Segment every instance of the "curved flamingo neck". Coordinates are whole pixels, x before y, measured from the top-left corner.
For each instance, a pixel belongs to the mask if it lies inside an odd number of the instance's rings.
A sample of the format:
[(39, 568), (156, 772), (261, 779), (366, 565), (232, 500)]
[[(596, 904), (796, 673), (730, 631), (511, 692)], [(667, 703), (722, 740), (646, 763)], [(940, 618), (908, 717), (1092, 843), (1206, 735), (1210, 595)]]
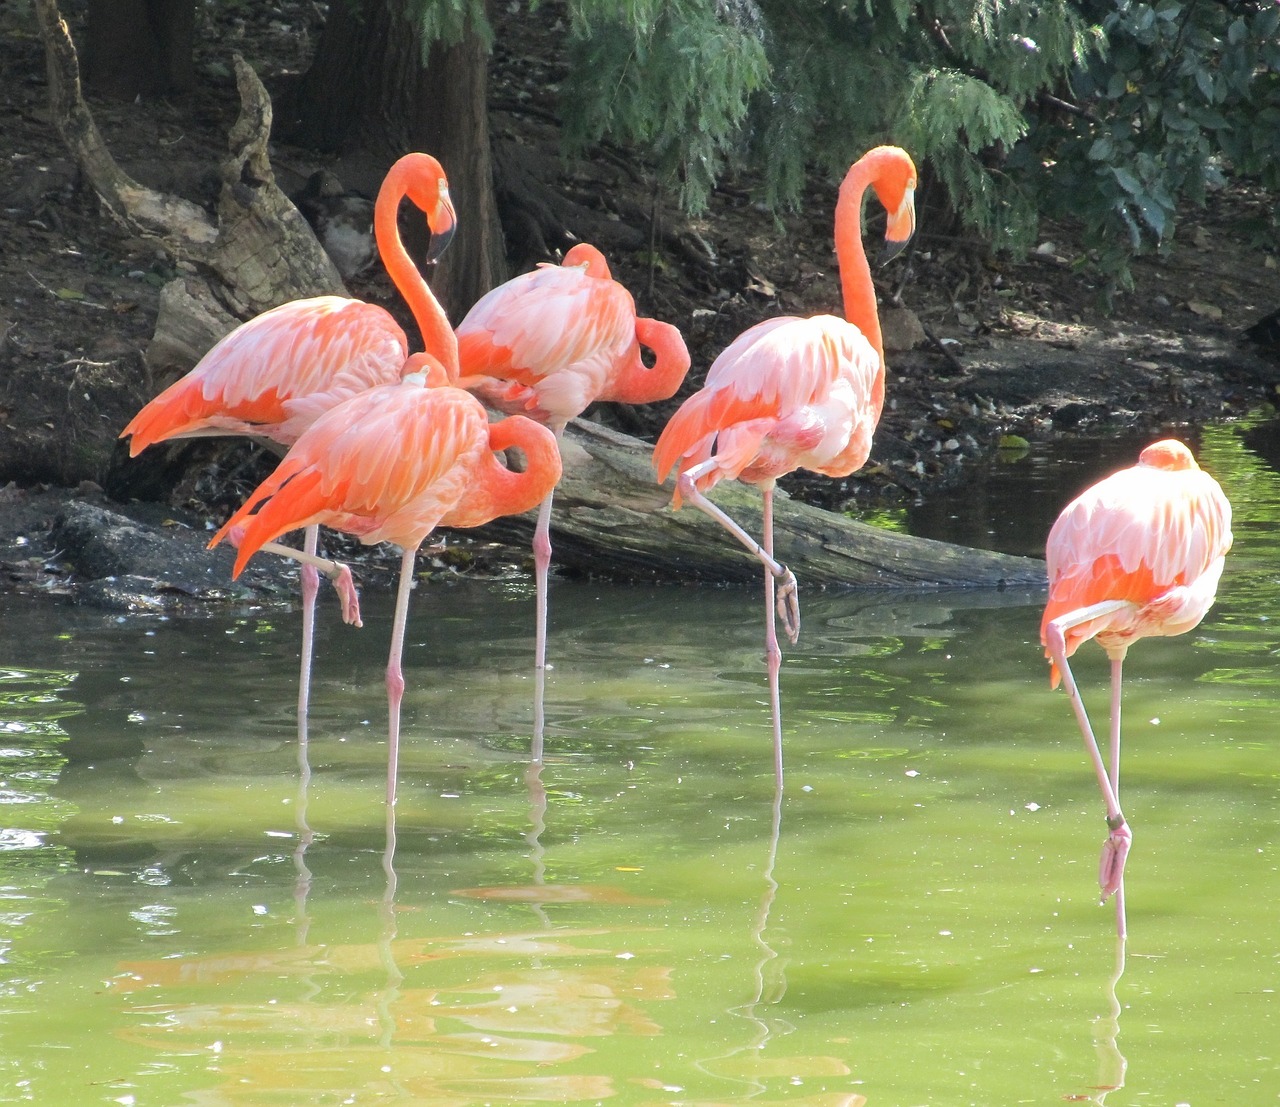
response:
[(839, 266), (845, 319), (858, 327), (876, 351), (882, 370), (885, 363), (881, 328), (879, 323), (875, 290), (862, 240), (861, 214), (864, 195), (876, 172), (876, 160), (864, 156), (850, 168), (841, 184), (835, 214), (835, 246)]
[(645, 367), (636, 348), (633, 361), (624, 368), (609, 390), (611, 399), (617, 402), (632, 403), (646, 403), (668, 398), (674, 394), (686, 376), (691, 362), (690, 355), (680, 331), (674, 325), (644, 317), (637, 317), (635, 330), (638, 343), (654, 351), (655, 359), (652, 368)]
[(491, 453), (481, 479), (475, 483), (461, 508), (470, 521), (460, 523), (450, 519), (455, 525), (477, 526), (501, 516), (523, 513), (542, 503), (554, 489), (561, 475), (562, 465), (556, 437), (548, 428), (524, 416), (509, 416), (491, 424), (489, 430), (489, 449), (497, 453), (513, 447), (525, 454), (523, 471), (518, 472), (507, 468)]
[[(460, 372), (456, 336), (442, 307), (421, 275), (401, 240), (397, 220), (401, 201), (409, 195), (412, 175), (423, 171), (422, 162), (402, 157), (391, 168), (380, 189), (375, 203), (374, 230), (379, 253), (394, 284), (408, 304), (417, 324), (427, 351), (435, 355), (444, 366), (451, 380), (456, 380)], [(444, 175), (437, 170), (437, 183)]]

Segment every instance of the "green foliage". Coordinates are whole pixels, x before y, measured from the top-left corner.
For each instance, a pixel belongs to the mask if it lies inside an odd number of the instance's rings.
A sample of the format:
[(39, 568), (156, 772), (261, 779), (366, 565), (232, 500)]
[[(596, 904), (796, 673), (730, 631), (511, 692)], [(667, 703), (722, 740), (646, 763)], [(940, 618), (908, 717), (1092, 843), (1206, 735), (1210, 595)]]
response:
[(459, 42), (469, 28), (474, 29), (481, 39), (486, 50), (492, 47), (493, 32), (486, 16), (484, 0), (408, 0), (407, 16), (420, 26), (424, 65), (431, 45), (440, 40), (448, 47)]
[(678, 193), (682, 205), (695, 213), (703, 207), (745, 125), (751, 95), (763, 86), (768, 75), (760, 28), (749, 7), (712, 6), (697, 0), (633, 0), (629, 4), (584, 0), (573, 6), (572, 49), (574, 58), (572, 90), (566, 105), (569, 146), (580, 149), (607, 136), (625, 144), (640, 146), (652, 155), (666, 183)]
[[(576, 152), (606, 138), (647, 152), (686, 210), (699, 211), (722, 174), (743, 164), (758, 170), (763, 201), (772, 209), (797, 206), (811, 174), (838, 177), (866, 147), (888, 141), (904, 145), (928, 171), (963, 224), (997, 249), (1025, 249), (1045, 212), (1082, 221), (1099, 265), (1123, 284), (1132, 253), (1170, 241), (1180, 203), (1199, 202), (1230, 173), (1253, 175), (1270, 187), (1280, 186), (1280, 3), (1269, 0), (567, 0), (571, 70), (562, 95), (568, 145)], [(484, 29), (482, 0), (412, 0), (431, 21), (427, 37), (459, 35), (469, 20)]]
[(1270, 189), (1280, 183), (1280, 6), (1270, 2), (1175, 0), (1141, 3), (1125, 1), (1097, 6), (1109, 50), (1080, 67), (1073, 79), (1073, 94), (1087, 113), (1064, 120), (1042, 119), (1028, 143), (1027, 170), (1040, 168), (1040, 187), (1055, 214), (1074, 214), (1083, 219), (1102, 266), (1124, 283), (1130, 254), (1153, 244), (1164, 245), (1172, 238), (1179, 202), (1202, 203), (1208, 190), (1222, 184), (1228, 172), (1256, 177)]
[(1097, 41), (1067, 0), (943, 0), (840, 3), (821, 0), (721, 0), (716, 5), (680, 2), (577, 0), (573, 30), (575, 61), (565, 100), (571, 140), (579, 148), (608, 134), (623, 142), (660, 143), (663, 168), (678, 176), (683, 203), (697, 211), (720, 171), (740, 157), (763, 170), (763, 198), (770, 207), (795, 206), (812, 169), (839, 176), (857, 155), (874, 143), (896, 141), (931, 166), (955, 209), (971, 227), (1003, 244), (1022, 244), (1033, 234), (1036, 205), (1021, 182), (998, 170), (999, 154), (1021, 141), (1028, 128), (1026, 113), (1037, 94), (1062, 82)]

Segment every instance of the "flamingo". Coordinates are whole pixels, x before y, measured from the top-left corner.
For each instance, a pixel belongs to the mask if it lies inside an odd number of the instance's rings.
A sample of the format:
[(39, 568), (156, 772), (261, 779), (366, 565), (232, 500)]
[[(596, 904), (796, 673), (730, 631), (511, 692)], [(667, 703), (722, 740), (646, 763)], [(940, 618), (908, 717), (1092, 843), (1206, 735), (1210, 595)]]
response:
[[(1109, 835), (1103, 847), (1099, 872), (1102, 902), (1115, 894), (1118, 937), (1126, 937), (1122, 875), (1133, 838), (1119, 804), (1119, 780), (1122, 665), (1129, 646), (1142, 637), (1181, 635), (1198, 625), (1212, 604), (1231, 542), (1231, 507), (1217, 481), (1200, 469), (1186, 445), (1170, 438), (1145, 447), (1136, 464), (1102, 479), (1067, 505), (1053, 525), (1046, 545), (1050, 595), (1041, 622), (1041, 641), (1051, 665), (1051, 688), (1062, 682), (1069, 697), (1106, 806)], [(1110, 767), (1104, 763), (1068, 660), (1081, 644), (1093, 638), (1108, 653), (1111, 670)]]
[[(191, 371), (144, 406), (120, 434), (130, 438), (130, 456), (162, 440), (237, 433), (263, 438), (280, 447), (289, 447), (322, 412), (371, 387), (394, 382), (416, 368), (408, 362), (409, 341), (390, 313), (378, 305), (345, 297), (321, 296), (287, 302), (242, 324), (215, 344)], [(378, 193), (374, 222), (378, 250), (393, 281), (410, 306), (425, 343), (453, 378), (457, 375), (457, 343), (445, 313), (414, 264), (399, 235), (396, 213), (406, 197), (425, 213), (432, 237), (427, 260), (434, 263), (451, 240), (457, 222), (440, 162), (426, 153), (410, 153), (394, 162)], [(306, 717), (314, 633), (314, 608), (319, 569), (331, 578), (341, 600), (344, 620), (359, 626), (358, 599), (347, 567), (315, 556), (319, 529), (308, 527), (302, 552), (272, 543), (271, 551), (302, 561), (303, 623), (299, 717)]]
[[(667, 399), (679, 388), (690, 366), (690, 356), (679, 330), (673, 325), (637, 315), (634, 299), (624, 286), (613, 279), (605, 256), (589, 243), (578, 243), (567, 252), (560, 266), (546, 264), (492, 289), (473, 306), (457, 329), (461, 375), (459, 383), (502, 412), (527, 415), (550, 427), (558, 443), (566, 424), (595, 401), (643, 403)], [(551, 552), (549, 529), (553, 489), (540, 506), (533, 543), (537, 600), (535, 668), (545, 670), (548, 574)], [(642, 345), (654, 351), (654, 365), (646, 368), (639, 351)]]
[[(795, 576), (773, 557), (773, 492), (776, 479), (801, 467), (837, 478), (849, 475), (865, 464), (885, 397), (885, 365), (873, 283), (861, 238), (860, 217), (864, 193), (871, 186), (888, 213), (885, 254), (893, 257), (914, 232), (916, 168), (902, 149), (884, 145), (868, 152), (850, 167), (841, 185), (835, 215), (835, 245), (840, 270), (845, 316), (783, 317), (760, 322), (735, 339), (711, 365), (702, 388), (683, 403), (659, 436), (652, 459), (660, 482), (674, 469), (680, 473), (672, 502), (677, 510), (685, 499), (717, 521), (762, 562), (765, 571), (766, 653), (773, 710), (775, 776), (782, 780), (781, 723), (777, 681), (781, 660), (773, 614), (775, 605), (791, 642), (798, 640), (799, 612)], [(726, 477), (757, 485), (763, 496), (763, 543), (758, 542), (703, 494)]]
[[(531, 419), (515, 416), (490, 424), (484, 406), (472, 394), (448, 385), (448, 370), (428, 354), (413, 358), (416, 370), (397, 384), (380, 386), (360, 393), (322, 415), (295, 442), (278, 467), (213, 537), (211, 547), (232, 534), (239, 539), (234, 572), (237, 577), (253, 554), (281, 533), (317, 523), (357, 536), (364, 545), (390, 541), (403, 550), (386, 678), (389, 711), (387, 804), (395, 804), (401, 705), (404, 688), (401, 660), (416, 551), (436, 526), (477, 527), (499, 516), (531, 510), (549, 494), (562, 470), (553, 432)], [(525, 452), (525, 472), (509, 472), (494, 455), (513, 446)]]

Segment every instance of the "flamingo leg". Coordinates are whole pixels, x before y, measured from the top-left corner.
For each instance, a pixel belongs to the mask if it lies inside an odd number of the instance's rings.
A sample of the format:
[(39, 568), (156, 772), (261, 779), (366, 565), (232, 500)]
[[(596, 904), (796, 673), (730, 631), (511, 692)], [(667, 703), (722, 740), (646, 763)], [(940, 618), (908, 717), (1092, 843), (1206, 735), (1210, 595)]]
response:
[(330, 580), (340, 599), (343, 621), (357, 627), (362, 627), (358, 597), (350, 570), (345, 564), (316, 556), (312, 553), (275, 542), (264, 542), (258, 549), (296, 561), (305, 566), (310, 565)]
[(540, 672), (546, 668), (546, 642), (547, 636), (549, 571), (551, 548), (549, 529), (554, 490), (546, 496), (540, 506), (533, 541), (536, 588), (536, 628), (535, 669)]
[[(298, 703), (298, 716), (302, 727), (309, 710), (310, 682), (314, 645), (315, 612), (319, 578), (319, 573), (313, 564), (303, 563), (300, 572), (302, 599), (302, 635)], [(303, 552), (312, 557), (317, 555), (319, 525), (311, 525), (305, 529)]]
[(1124, 938), (1126, 930), (1121, 891), (1125, 863), (1132, 843), (1132, 835), (1121, 809), (1116, 791), (1095, 737), (1066, 654), (1066, 631), (1074, 626), (1125, 605), (1124, 601), (1112, 601), (1073, 612), (1051, 621), (1046, 628), (1046, 642), (1051, 656), (1060, 673), (1075, 715), (1107, 809), (1107, 822), (1110, 833), (1104, 845), (1100, 861), (1099, 880), (1103, 901), (1117, 894), (1117, 934)]
[(417, 547), (403, 552), (386, 675), (389, 723), (388, 735), (387, 806), (389, 810), (395, 807), (398, 775), (399, 743), (402, 699), (405, 686), (402, 667), (402, 658), (410, 594), (414, 583), (414, 569)]
[[(780, 798), (783, 786), (783, 758), (780, 689), (780, 671), (782, 655), (777, 636), (775, 618), (775, 577), (766, 571), (764, 575), (766, 646), (766, 660), (770, 693), (775, 777), (775, 789)], [(763, 520), (764, 550), (771, 557), (773, 548), (773, 507), (772, 486), (766, 486), (763, 490), (764, 503)]]
[[(1122, 698), (1122, 668), (1127, 647), (1121, 647), (1111, 656), (1111, 696), (1109, 752), (1110, 762), (1110, 780), (1114, 797), (1119, 805)], [(1118, 861), (1119, 871), (1116, 876), (1115, 903), (1118, 936), (1122, 944), (1127, 935), (1127, 929), (1123, 878), (1124, 856)], [(1103, 853), (1102, 865), (1104, 870), (1108, 862), (1108, 848), (1112, 846), (1110, 837)], [(1131, 839), (1123, 843), (1123, 850), (1126, 858)], [(1118, 844), (1115, 849), (1122, 848)]]
[(777, 584), (776, 606), (789, 640), (794, 643), (798, 640), (800, 621), (797, 583), (793, 573), (752, 537), (726, 513), (709, 500), (696, 486), (696, 479), (716, 463), (714, 458), (682, 473), (679, 479), (681, 497), (718, 522), (754, 556), (758, 558)]
[(1111, 658), (1111, 697), (1110, 720), (1110, 779), (1113, 791), (1118, 803), (1120, 788), (1120, 754), (1122, 699), (1121, 692), (1123, 663), (1125, 650), (1121, 649), (1118, 655)]

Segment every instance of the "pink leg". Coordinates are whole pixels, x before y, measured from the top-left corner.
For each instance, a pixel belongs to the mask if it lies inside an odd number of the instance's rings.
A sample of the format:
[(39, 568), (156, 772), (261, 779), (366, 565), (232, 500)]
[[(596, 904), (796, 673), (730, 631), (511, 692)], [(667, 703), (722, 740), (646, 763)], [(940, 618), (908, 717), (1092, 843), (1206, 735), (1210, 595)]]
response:
[(1122, 651), (1119, 656), (1111, 657), (1111, 697), (1110, 720), (1110, 772), (1109, 776), (1113, 793), (1119, 803), (1120, 752), (1122, 701), (1121, 691), (1124, 654)]
[[(302, 726), (309, 709), (310, 682), (314, 645), (315, 610), (318, 590), (319, 574), (313, 564), (303, 563), (300, 570), (302, 601), (302, 637), (298, 705), (298, 717)], [(304, 552), (312, 557), (316, 556), (319, 528), (315, 525), (306, 527), (304, 539)]]
[(696, 486), (696, 479), (715, 461), (712, 459), (681, 474), (679, 484), (681, 496), (686, 500), (722, 525), (751, 553), (758, 558), (777, 583), (777, 611), (789, 639), (793, 643), (797, 642), (800, 626), (797, 582), (791, 571), (775, 559), (772, 554), (750, 536), (743, 528), (705, 496)]
[[(1126, 648), (1121, 649), (1117, 655), (1111, 657), (1111, 696), (1109, 753), (1110, 759), (1110, 782), (1117, 805), (1119, 804), (1122, 699), (1122, 669)], [(1115, 904), (1118, 935), (1122, 941), (1127, 935), (1123, 873), (1125, 860), (1131, 841), (1131, 836), (1122, 843), (1124, 857), (1119, 858), (1118, 871), (1115, 876)], [(1108, 862), (1107, 851), (1111, 844), (1110, 837), (1104, 849), (1102, 865), (1104, 871)], [(1122, 844), (1117, 844), (1112, 851), (1120, 849)]]
[(533, 542), (536, 589), (536, 627), (535, 670), (542, 671), (546, 666), (546, 648), (548, 613), (548, 583), (551, 546), (549, 530), (554, 490), (549, 493), (540, 506)]
[[(1103, 901), (1120, 890), (1124, 867), (1131, 843), (1131, 833), (1122, 812), (1108, 772), (1095, 738), (1081, 697), (1066, 657), (1064, 626), (1070, 625), (1071, 617), (1050, 621), (1046, 629), (1046, 642), (1052, 658), (1061, 673), (1064, 687), (1068, 695), (1107, 808), (1107, 824), (1111, 832), (1103, 848), (1099, 872), (1099, 880)], [(1119, 912), (1117, 920), (1118, 935), (1123, 937), (1125, 933), (1123, 913)]]
[[(783, 785), (783, 759), (780, 690), (780, 671), (782, 656), (776, 633), (775, 616), (775, 578), (770, 572), (764, 572), (765, 598), (766, 657), (770, 694), (776, 791), (780, 797)], [(767, 485), (763, 491), (764, 501), (763, 525), (764, 537), (763, 549), (771, 557), (773, 547), (772, 488)]]
[(403, 552), (386, 676), (389, 718), (387, 786), (386, 795), (388, 810), (396, 804), (401, 706), (405, 685), (401, 663), (406, 629), (409, 599), (413, 587), (414, 569), (417, 548)]

